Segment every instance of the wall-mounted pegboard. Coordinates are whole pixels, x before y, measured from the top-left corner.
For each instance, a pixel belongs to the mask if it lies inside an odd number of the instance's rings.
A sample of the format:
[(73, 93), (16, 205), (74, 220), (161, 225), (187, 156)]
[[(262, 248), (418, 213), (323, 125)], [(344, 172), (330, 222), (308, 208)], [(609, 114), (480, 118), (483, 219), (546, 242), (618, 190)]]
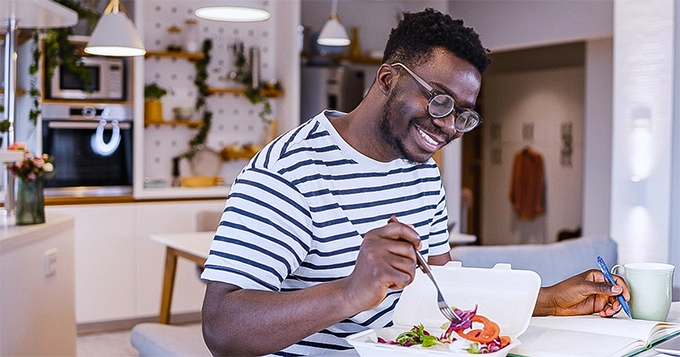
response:
[[(208, 86), (219, 88), (241, 86), (228, 79), (228, 74), (234, 70), (234, 57), (230, 46), (237, 42), (243, 42), (247, 55), (249, 47), (256, 46), (260, 48), (260, 72), (262, 81), (276, 81), (275, 27), (276, 7), (266, 0), (251, 1), (272, 14), (272, 19), (261, 22), (242, 23), (213, 21), (198, 18), (193, 14), (196, 8), (210, 3), (201, 1), (146, 0), (144, 4), (144, 42), (148, 51), (165, 51), (169, 45), (184, 44), (188, 26), (185, 22), (188, 18), (197, 21), (196, 28), (200, 44), (207, 38), (212, 39), (211, 61), (208, 67)], [(207, 107), (213, 114), (213, 125), (207, 139), (207, 146), (217, 151), (226, 145), (263, 144), (266, 126), (259, 117), (261, 105), (252, 105), (243, 95), (225, 94), (214, 94), (207, 99)], [(163, 99), (163, 117), (167, 120), (173, 119), (173, 107), (193, 107), (196, 99), (197, 90), (193, 82), (195, 73), (194, 63), (184, 58), (149, 56), (144, 63), (144, 84), (155, 83), (169, 91)], [(165, 179), (170, 182), (172, 167), (172, 158), (186, 151), (190, 140), (198, 130), (183, 126), (151, 125), (144, 129), (144, 178)], [(228, 185), (246, 162), (242, 161), (226, 162), (219, 173)], [(182, 162), (180, 168), (182, 176), (192, 176), (188, 162)], [(271, 100), (273, 113), (269, 118), (276, 118), (276, 100)], [(167, 30), (174, 26), (182, 31), (177, 36)], [(201, 119), (201, 113), (194, 113), (193, 119)]]

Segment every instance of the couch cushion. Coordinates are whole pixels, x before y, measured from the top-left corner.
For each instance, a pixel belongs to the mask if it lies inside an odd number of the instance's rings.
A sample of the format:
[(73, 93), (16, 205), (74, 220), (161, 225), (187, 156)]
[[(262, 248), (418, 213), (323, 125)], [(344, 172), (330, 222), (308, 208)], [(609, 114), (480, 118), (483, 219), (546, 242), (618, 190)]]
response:
[(136, 348), (139, 352), (139, 357), (166, 356), (208, 357), (212, 356), (204, 342), (202, 334), (201, 324), (197, 324), (178, 326), (156, 323), (141, 323), (134, 326), (132, 330), (130, 339), (132, 346)]
[(499, 246), (461, 246), (452, 248), (450, 252), (452, 259), (461, 261), (464, 266), (489, 268), (500, 262), (505, 263), (510, 263), (513, 269), (533, 270), (538, 273), (542, 281), (542, 286), (549, 286), (589, 269), (597, 269), (596, 256), (601, 255), (611, 268), (617, 261), (617, 245), (610, 237), (582, 237), (553, 243), (545, 244), (511, 245)]

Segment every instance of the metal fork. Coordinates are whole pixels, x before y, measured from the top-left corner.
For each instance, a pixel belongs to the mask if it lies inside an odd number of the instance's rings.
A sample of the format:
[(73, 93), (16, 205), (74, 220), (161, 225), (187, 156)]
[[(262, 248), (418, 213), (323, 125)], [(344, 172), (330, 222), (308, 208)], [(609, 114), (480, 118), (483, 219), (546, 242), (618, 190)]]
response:
[(434, 285), (437, 291), (437, 299), (438, 307), (440, 311), (449, 321), (459, 323), (461, 319), (456, 313), (446, 302), (436, 281), (434, 277), (431, 272), (431, 268), (424, 258), (420, 252), (416, 249), (416, 254), (418, 263), (421, 269), (430, 279)]

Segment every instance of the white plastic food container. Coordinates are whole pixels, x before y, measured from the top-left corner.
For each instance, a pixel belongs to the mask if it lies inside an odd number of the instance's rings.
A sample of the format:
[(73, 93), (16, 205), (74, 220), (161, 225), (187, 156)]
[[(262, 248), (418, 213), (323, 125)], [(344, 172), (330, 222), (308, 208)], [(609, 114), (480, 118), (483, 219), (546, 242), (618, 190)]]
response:
[[(475, 355), (475, 356), (504, 357), (516, 346), (520, 344), (518, 337), (526, 330), (529, 324), (541, 284), (540, 278), (536, 272), (525, 270), (512, 270), (510, 264), (496, 264), (492, 269), (463, 267), (460, 262), (454, 261), (442, 267), (432, 266), (433, 273), (449, 305), (464, 310), (470, 310), (478, 306), (477, 314), (487, 317), (499, 325), (502, 335), (510, 336), (512, 340), (511, 344), (496, 352)], [(440, 327), (447, 322), (437, 307), (436, 292), (434, 286), (427, 276), (418, 270), (412, 284), (405, 288), (401, 298), (396, 307), (393, 318), (394, 327), (380, 329), (372, 329), (351, 335), (346, 338), (361, 357), (426, 356), (450, 356), (473, 355), (464, 350), (450, 350), (441, 346), (425, 348), (419, 346), (407, 347), (376, 342), (380, 337), (388, 341), (394, 340), (400, 333), (410, 330), (414, 325), (422, 324), (431, 335), (439, 336), (444, 332)]]

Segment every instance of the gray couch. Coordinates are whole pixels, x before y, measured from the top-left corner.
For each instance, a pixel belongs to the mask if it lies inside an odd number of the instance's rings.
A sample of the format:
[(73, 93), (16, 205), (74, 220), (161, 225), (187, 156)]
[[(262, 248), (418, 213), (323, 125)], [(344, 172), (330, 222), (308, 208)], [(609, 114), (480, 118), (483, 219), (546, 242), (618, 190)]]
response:
[(610, 267), (617, 263), (617, 245), (610, 237), (581, 237), (548, 244), (509, 245), (503, 246), (461, 246), (452, 248), (450, 253), (453, 260), (461, 261), (464, 267), (478, 267), (489, 268), (499, 262), (510, 263), (513, 269), (519, 269), (532, 270), (538, 273), (542, 281), (542, 286), (550, 286), (564, 279), (589, 269), (597, 269), (596, 256), (601, 255)]

